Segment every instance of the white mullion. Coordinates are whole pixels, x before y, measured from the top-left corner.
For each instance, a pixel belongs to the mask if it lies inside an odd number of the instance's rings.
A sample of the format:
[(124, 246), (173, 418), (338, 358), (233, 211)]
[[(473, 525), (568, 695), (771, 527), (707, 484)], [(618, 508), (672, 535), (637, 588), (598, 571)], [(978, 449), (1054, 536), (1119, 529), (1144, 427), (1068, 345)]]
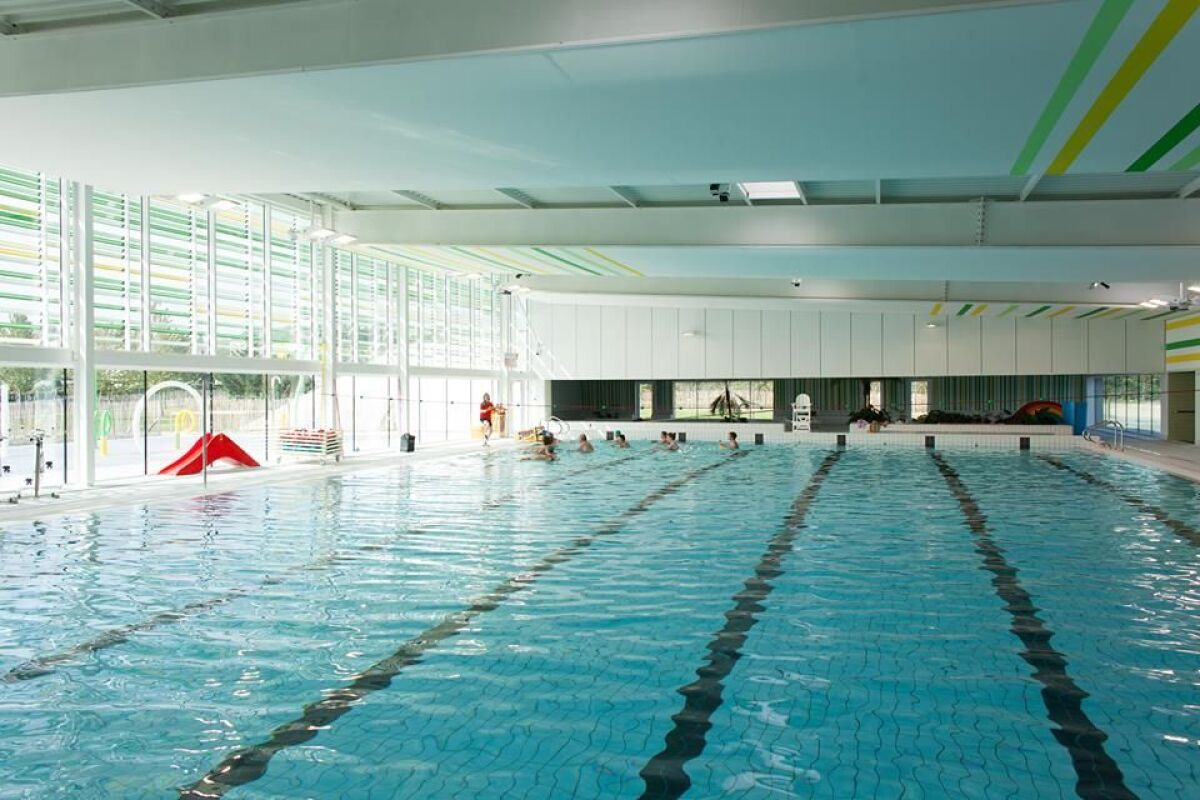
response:
[(273, 344), (273, 313), (272, 254), (273, 244), (272, 240), (271, 207), (265, 204), (262, 208), (263, 248), (263, 320), (264, 324), (263, 337), (263, 351), (260, 355), (265, 358), (274, 357)]
[(141, 286), (141, 349), (148, 352), (151, 348), (152, 326), (151, 312), (152, 308), (151, 293), (150, 203), (149, 197), (143, 197), (140, 202), (141, 224), (141, 249), (140, 254), (141, 272), (140, 276)]
[(71, 255), (70, 246), (72, 232), (70, 204), (70, 184), (59, 178), (59, 200), (58, 219), (59, 223), (58, 260), (60, 320), (59, 333), (59, 346), (65, 348), (70, 346), (74, 328), (72, 294), (73, 284), (70, 262)]
[(131, 332), (132, 312), (132, 284), (130, 251), (131, 233), (130, 198), (126, 193), (121, 195), (123, 234), (122, 244), (123, 284), (124, 304), (122, 326), (123, 334), (122, 338), (123, 350), (130, 350), (132, 346)]
[(208, 303), (207, 326), (208, 335), (207, 352), (211, 356), (217, 354), (217, 342), (216, 338), (217, 322), (217, 316), (216, 289), (217, 285), (216, 270), (216, 212), (209, 210), (206, 216), (207, 232), (207, 291)]

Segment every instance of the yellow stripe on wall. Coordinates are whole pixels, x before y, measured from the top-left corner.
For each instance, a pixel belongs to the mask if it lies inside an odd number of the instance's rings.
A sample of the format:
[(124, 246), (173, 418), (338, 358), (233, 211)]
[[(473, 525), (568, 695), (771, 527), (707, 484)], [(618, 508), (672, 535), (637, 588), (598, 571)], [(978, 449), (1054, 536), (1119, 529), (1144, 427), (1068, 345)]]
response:
[(976, 317), (981, 315), (988, 307), (987, 303), (977, 305), (970, 313), (970, 316)]
[(1068, 313), (1077, 307), (1073, 305), (1069, 305), (1062, 308), (1047, 315), (1047, 318), (1052, 318), (1060, 316)]
[(1046, 174), (1056, 175), (1064, 173), (1074, 162), (1149, 68), (1185, 25), (1200, 6), (1200, 0), (1169, 0), (1107, 84), (1047, 169)]
[(1200, 324), (1200, 316), (1192, 316), (1171, 321), (1166, 324), (1166, 330), (1174, 330), (1195, 325)]
[(1196, 361), (1200, 361), (1200, 352), (1195, 353), (1167, 356), (1165, 360), (1167, 364), (1178, 363), (1182, 363)]
[(943, 303), (935, 303), (932, 307), (929, 313), (931, 317), (939, 315), (943, 307)]

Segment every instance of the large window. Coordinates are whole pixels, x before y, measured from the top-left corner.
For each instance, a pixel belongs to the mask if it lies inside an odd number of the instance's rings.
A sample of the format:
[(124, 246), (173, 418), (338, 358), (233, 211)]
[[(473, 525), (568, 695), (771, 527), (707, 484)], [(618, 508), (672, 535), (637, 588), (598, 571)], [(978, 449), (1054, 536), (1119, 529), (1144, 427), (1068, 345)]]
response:
[[(676, 381), (673, 386), (675, 419), (719, 420), (729, 417), (751, 420), (771, 420), (774, 416), (774, 395), (773, 382), (769, 380), (733, 381)], [(728, 402), (725, 396), (728, 390)]]
[(60, 183), (41, 174), (0, 169), (0, 339), (6, 344), (25, 344), (47, 346), (63, 346), (62, 327), (65, 305), (62, 260)]
[(910, 415), (913, 420), (926, 415), (929, 411), (929, 382), (925, 380), (915, 380), (910, 383)]
[(1154, 434), (1161, 434), (1161, 378), (1158, 374), (1105, 376), (1103, 380), (1102, 419), (1121, 422), (1128, 430)]

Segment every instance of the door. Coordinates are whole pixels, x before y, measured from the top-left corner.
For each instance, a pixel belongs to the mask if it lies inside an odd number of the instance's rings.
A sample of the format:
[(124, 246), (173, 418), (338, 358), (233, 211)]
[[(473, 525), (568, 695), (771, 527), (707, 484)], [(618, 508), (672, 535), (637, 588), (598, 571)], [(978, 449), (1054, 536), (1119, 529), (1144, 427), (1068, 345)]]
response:
[(1167, 431), (1166, 438), (1173, 441), (1195, 443), (1195, 371), (1173, 372), (1168, 374), (1167, 415)]

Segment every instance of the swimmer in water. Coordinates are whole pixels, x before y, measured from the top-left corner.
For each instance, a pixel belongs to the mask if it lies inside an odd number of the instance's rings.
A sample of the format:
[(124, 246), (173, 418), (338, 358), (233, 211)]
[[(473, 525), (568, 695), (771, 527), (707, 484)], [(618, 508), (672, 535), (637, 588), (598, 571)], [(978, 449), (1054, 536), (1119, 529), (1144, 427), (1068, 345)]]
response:
[(731, 430), (728, 434), (728, 439), (719, 442), (719, 446), (723, 449), (734, 450), (738, 450), (739, 446), (737, 438), (737, 433)]
[(554, 449), (556, 442), (555, 438), (549, 434), (543, 436), (541, 444), (537, 446), (531, 454), (525, 456), (520, 460), (530, 460), (553, 461), (557, 459)]
[(586, 435), (581, 433), (578, 440), (579, 444), (577, 450), (581, 453), (590, 453), (594, 452), (594, 446), (591, 444)]
[(668, 451), (678, 451), (680, 447), (677, 441), (677, 436), (673, 432), (666, 435), (668, 436), (667, 440), (665, 444), (665, 449)]
[(616, 433), (614, 439), (614, 446), (619, 449), (627, 449), (629, 446), (625, 435), (621, 433)]

